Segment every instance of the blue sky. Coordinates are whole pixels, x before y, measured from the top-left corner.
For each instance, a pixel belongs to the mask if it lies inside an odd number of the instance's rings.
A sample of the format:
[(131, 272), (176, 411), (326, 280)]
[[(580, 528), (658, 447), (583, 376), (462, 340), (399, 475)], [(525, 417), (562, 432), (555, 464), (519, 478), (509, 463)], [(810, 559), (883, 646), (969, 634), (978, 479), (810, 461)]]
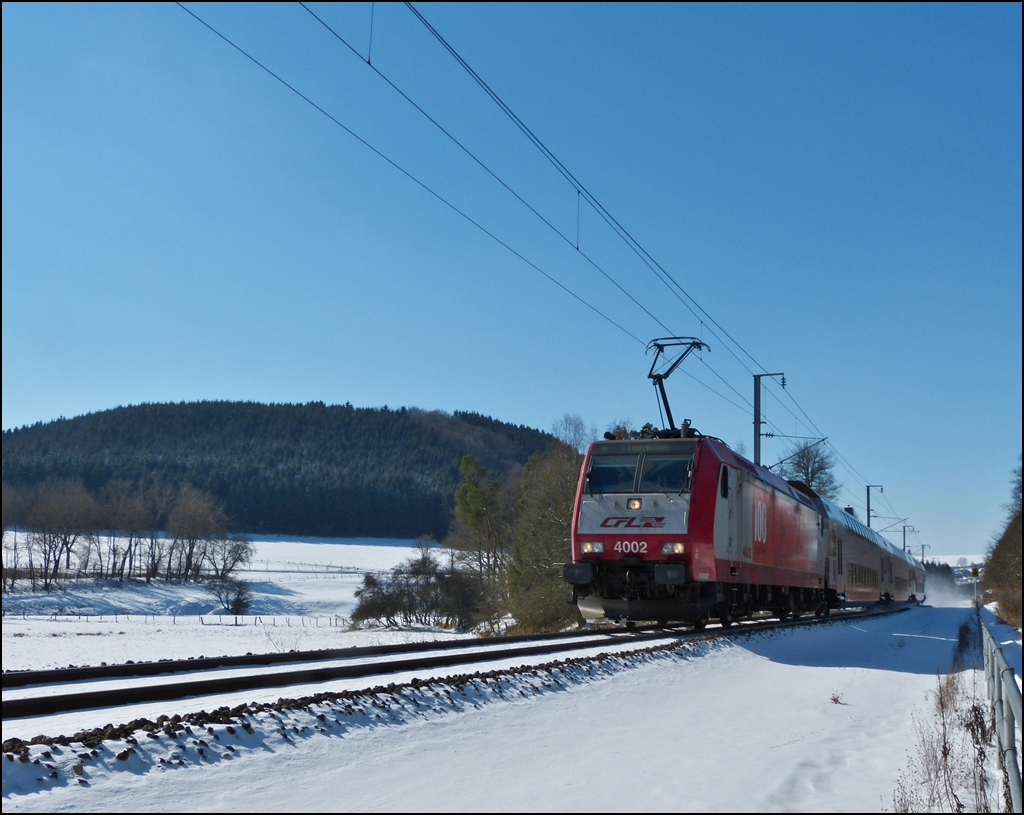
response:
[[(674, 415), (752, 454), (752, 373), (784, 371), (788, 390), (767, 387), (763, 403), (770, 430), (797, 436), (825, 435), (840, 457), (841, 500), (864, 514), (865, 484), (873, 484), (874, 527), (914, 525), (909, 542), (931, 554), (982, 551), (1001, 521), (1021, 443), (1021, 5), (808, 5), (415, 4), (419, 11), (581, 183), (704, 311), (692, 308), (634, 255), (403, 4), (374, 4), (365, 3), (308, 5), (358, 56), (299, 5), (185, 5), (450, 205), (427, 191), (175, 5), (3, 4), (3, 428), (142, 402), (232, 399), (474, 411), (546, 430), (567, 411), (602, 430), (618, 419), (661, 424), (644, 344), (669, 334), (701, 337), (712, 350), (686, 360), (667, 382)], [(364, 60), (373, 64), (551, 224), (541, 221), (388, 85)], [(782, 457), (787, 443), (777, 438), (762, 442), (765, 464)]]

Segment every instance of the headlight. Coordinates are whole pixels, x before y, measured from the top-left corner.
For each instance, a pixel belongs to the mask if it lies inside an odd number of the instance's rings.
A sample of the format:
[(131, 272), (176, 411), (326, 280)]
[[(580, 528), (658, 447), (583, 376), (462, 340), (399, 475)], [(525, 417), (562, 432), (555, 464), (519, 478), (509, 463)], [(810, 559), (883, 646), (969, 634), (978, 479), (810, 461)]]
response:
[(661, 546), (661, 554), (665, 556), (672, 555), (681, 555), (685, 553), (685, 547), (683, 543), (679, 542), (675, 543), (663, 543)]
[(642, 508), (642, 499), (638, 498), (629, 498), (627, 501), (627, 506), (628, 510), (637, 511)]
[(603, 542), (583, 542), (581, 545), (581, 552), (583, 555), (594, 554), (602, 554), (604, 549)]

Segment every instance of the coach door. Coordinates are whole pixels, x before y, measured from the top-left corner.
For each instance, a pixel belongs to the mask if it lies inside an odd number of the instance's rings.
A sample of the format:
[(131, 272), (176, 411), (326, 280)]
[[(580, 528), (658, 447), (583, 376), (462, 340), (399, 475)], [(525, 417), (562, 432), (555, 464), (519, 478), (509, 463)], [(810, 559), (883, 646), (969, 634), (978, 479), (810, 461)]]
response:
[(715, 554), (717, 558), (730, 561), (749, 560), (749, 552), (744, 550), (744, 541), (742, 521), (743, 511), (743, 473), (722, 463), (720, 467), (715, 516)]

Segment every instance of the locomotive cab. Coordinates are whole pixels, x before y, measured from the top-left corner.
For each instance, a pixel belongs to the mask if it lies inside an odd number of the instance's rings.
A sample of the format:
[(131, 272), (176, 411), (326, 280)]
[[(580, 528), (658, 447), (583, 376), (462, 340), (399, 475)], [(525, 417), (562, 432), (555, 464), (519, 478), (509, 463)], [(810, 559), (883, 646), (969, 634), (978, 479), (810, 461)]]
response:
[(699, 620), (707, 614), (691, 578), (695, 563), (700, 563), (699, 550), (689, 544), (693, 476), (701, 438), (688, 438), (678, 431), (669, 438), (600, 441), (591, 445), (581, 470), (573, 521), (573, 563), (564, 565), (563, 576), (574, 587), (574, 598), (585, 618), (673, 620)]

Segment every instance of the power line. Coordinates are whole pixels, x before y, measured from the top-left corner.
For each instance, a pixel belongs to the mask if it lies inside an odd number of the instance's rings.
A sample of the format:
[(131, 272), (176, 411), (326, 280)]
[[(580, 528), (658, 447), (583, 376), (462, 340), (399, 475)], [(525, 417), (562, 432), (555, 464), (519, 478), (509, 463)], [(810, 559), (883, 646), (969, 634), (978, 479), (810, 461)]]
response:
[[(395, 91), (487, 173), (566, 243), (574, 248), (592, 267), (598, 271), (645, 313), (666, 331), (673, 334), (672, 329), (643, 305), (591, 257), (579, 248), (578, 235), (575, 243), (545, 217), (458, 139), (397, 85), (376, 66), (372, 65), (368, 58), (364, 59), (357, 49), (304, 3), (299, 2), (303, 8), (340, 42), (344, 45)], [(723, 400), (741, 410), (744, 408), (688, 372), (687, 373), (692, 379)], [(702, 363), (731, 390), (742, 400), (749, 402), (711, 366), (702, 359)], [(582, 193), (577, 189), (578, 198)]]
[[(367, 58), (363, 58), (356, 48), (304, 3), (299, 2), (305, 11), (372, 70), (395, 91), (487, 173), (566, 243), (574, 248), (585, 260), (654, 321), (669, 333), (674, 333), (666, 324), (641, 303), (591, 257), (579, 249), (578, 236), (575, 243), (554, 225), (451, 133), (398, 86)], [(578, 198), (585, 194), (589, 203), (604, 214), (606, 222), (610, 216), (604, 208), (575, 178), (554, 155), (489, 87), (469, 65), (411, 4), (406, 4), (461, 65), (557, 168), (576, 189)], [(750, 402), (708, 363), (701, 358), (702, 363), (734, 393), (749, 406)], [(693, 376), (693, 379), (727, 402), (735, 406), (735, 402)], [(631, 238), (613, 217), (613, 229), (618, 226), (630, 241)], [(694, 316), (700, 320), (700, 316), (684, 302)], [(777, 431), (776, 425), (765, 421)], [(637, 242), (637, 247), (646, 254)]]
[(185, 6), (180, 2), (176, 2), (178, 6), (216, 35), (342, 129), (404, 175), (528, 265), (575, 299), (640, 344), (646, 346), (643, 341), (539, 267), (490, 231), (368, 142), (277, 74)]
[[(682, 300), (677, 292), (672, 293), (700, 320), (704, 322), (693, 309), (695, 308), (720, 331), (762, 371), (766, 369), (707, 312), (646, 250), (632, 235), (565, 166), (475, 71), (466, 61), (410, 2), (405, 2), (407, 7), (458, 63), (563, 176), (591, 205), (608, 225), (616, 232), (631, 249), (671, 291), (673, 285), (694, 307)], [(728, 351), (751, 373), (750, 368), (726, 345)], [(717, 339), (723, 339), (713, 332)]]
[[(337, 125), (428, 192), (552, 282), (634, 340), (643, 345), (643, 341), (541, 269), (465, 213), (456, 207), (353, 131), (277, 74), (178, 1), (177, 5), (244, 56)], [(461, 147), (460, 143), (410, 99), (385, 76), (366, 61), (380, 76)], [(694, 381), (728, 403), (740, 409), (744, 409), (706, 383), (689, 373), (685, 372)], [(483, 167), (514, 195), (546, 222), (536, 211), (484, 165), (478, 161)], [(619, 288), (666, 330), (672, 331), (649, 312), (616, 283)], [(594, 266), (608, 276), (597, 264), (584, 253), (579, 252)], [(339, 36), (346, 46), (362, 59), (356, 50)], [(465, 151), (474, 158), (470, 151)]]
[(499, 176), (486, 164), (399, 87), (377, 67), (371, 64), (369, 59), (363, 59), (360, 53), (332, 27), (304, 3), (298, 3), (304, 9), (340, 42), (344, 45), (404, 99), (524, 206), (547, 226), (568, 245), (574, 248), (590, 264), (646, 314), (666, 331), (672, 334), (672, 330), (653, 314), (588, 255), (580, 250), (578, 244), (578, 235), (575, 243), (552, 223)]

